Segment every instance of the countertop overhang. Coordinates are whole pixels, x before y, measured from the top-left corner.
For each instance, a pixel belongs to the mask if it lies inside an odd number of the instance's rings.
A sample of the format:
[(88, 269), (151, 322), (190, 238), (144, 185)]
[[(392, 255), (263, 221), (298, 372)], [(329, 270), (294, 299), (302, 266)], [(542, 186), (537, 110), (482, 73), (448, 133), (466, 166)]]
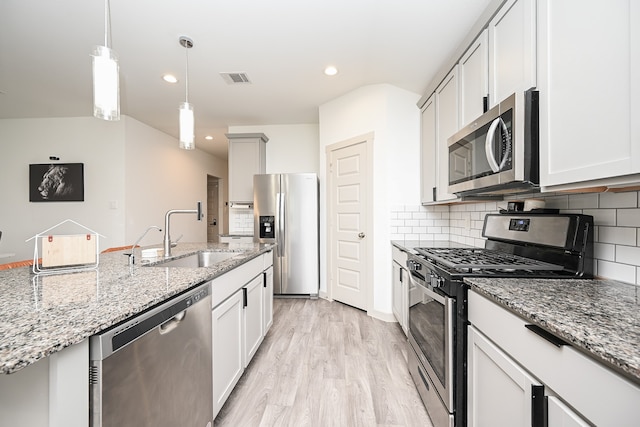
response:
[(232, 244), (182, 243), (172, 250), (173, 255), (170, 259), (183, 257), (204, 250), (234, 252), (238, 255), (206, 268), (174, 268), (150, 265), (165, 260), (158, 258), (136, 258), (144, 262), (129, 266), (123, 251), (100, 254), (98, 269), (73, 273), (45, 275), (34, 275), (29, 267), (18, 268), (0, 271), (0, 374), (10, 374), (81, 341), (194, 287), (204, 282), (215, 278), (272, 249), (272, 244)]

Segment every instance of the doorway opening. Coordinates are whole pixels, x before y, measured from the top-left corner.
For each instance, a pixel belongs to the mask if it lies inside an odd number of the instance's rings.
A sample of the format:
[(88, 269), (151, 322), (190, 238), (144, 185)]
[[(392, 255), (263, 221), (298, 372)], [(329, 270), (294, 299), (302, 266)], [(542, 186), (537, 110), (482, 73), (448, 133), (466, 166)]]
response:
[(218, 243), (220, 234), (223, 224), (222, 222), (223, 218), (221, 214), (220, 205), (221, 196), (220, 189), (220, 179), (211, 175), (207, 175), (207, 243)]

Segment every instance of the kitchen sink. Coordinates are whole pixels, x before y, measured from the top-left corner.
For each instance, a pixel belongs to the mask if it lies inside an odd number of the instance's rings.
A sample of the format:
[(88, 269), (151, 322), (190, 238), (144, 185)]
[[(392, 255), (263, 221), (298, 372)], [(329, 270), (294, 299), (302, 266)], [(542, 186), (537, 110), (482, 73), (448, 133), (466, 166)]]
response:
[(189, 268), (210, 267), (220, 262), (241, 254), (240, 252), (231, 252), (209, 251), (201, 251), (185, 257), (170, 260), (155, 264), (152, 266), (163, 267), (182, 267)]

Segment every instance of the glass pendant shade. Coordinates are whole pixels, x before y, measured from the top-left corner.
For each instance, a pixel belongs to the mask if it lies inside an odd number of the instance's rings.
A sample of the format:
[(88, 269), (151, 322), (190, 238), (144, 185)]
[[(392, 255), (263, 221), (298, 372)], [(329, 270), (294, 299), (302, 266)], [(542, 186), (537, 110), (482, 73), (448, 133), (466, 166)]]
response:
[(119, 98), (119, 66), (115, 52), (109, 48), (104, 46), (95, 46), (92, 57), (93, 73), (93, 90), (94, 102), (93, 115), (97, 118), (111, 121), (120, 119)]
[(195, 149), (194, 134), (194, 116), (193, 105), (187, 102), (186, 102), (180, 104), (179, 115), (180, 141), (179, 146), (182, 149), (192, 150)]

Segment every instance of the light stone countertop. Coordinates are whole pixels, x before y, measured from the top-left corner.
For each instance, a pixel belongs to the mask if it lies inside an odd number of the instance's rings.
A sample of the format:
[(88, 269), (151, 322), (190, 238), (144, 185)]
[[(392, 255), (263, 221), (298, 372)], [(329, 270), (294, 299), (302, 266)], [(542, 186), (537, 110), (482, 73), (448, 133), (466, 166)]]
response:
[(568, 342), (575, 347), (622, 374), (636, 383), (640, 384), (640, 287), (620, 282), (608, 280), (556, 279), (509, 279), (487, 278), (466, 278), (465, 282), (471, 285), (471, 289), (508, 309), (528, 321), (534, 323)]
[(144, 266), (164, 260), (160, 258), (141, 258), (138, 251), (137, 265), (129, 266), (123, 251), (100, 254), (98, 269), (82, 272), (36, 276), (32, 273), (31, 266), (0, 271), (0, 374), (10, 374), (54, 353), (81, 341), (193, 287), (212, 279), (272, 249), (274, 245), (249, 243), (243, 244), (196, 244), (182, 243), (172, 249), (172, 258), (179, 258), (201, 250), (209, 250), (237, 252), (238, 255), (207, 268), (175, 268)]

